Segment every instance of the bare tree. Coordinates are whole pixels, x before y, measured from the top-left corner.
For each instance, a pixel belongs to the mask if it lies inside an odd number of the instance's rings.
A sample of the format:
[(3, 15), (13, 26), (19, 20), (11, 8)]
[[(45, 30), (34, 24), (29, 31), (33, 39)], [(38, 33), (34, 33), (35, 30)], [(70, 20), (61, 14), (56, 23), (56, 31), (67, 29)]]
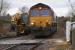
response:
[(75, 4), (72, 3), (71, 0), (68, 0), (70, 7), (71, 8), (68, 13), (69, 19), (71, 21), (75, 21), (75, 7), (74, 6)]
[(0, 15), (4, 15), (5, 14), (7, 9), (9, 8), (9, 4), (5, 1), (4, 0), (0, 0)]
[(27, 13), (28, 12), (28, 8), (24, 6), (25, 7), (20, 8), (20, 11), (23, 13)]

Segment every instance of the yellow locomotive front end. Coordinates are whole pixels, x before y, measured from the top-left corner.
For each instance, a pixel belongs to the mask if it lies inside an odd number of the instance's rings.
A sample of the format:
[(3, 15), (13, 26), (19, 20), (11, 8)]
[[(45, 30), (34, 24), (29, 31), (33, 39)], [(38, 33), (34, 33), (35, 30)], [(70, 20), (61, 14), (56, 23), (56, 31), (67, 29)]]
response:
[[(53, 23), (54, 23), (55, 19), (54, 19), (54, 13), (51, 8), (49, 6), (40, 3), (31, 7), (30, 11), (29, 11), (29, 22), (28, 23), (31, 30), (31, 32), (35, 32), (36, 33), (36, 36), (38, 34), (39, 37), (40, 35), (48, 35), (55, 31), (51, 29), (55, 29), (54, 27), (56, 26), (53, 26)], [(40, 32), (43, 32), (43, 33), (40, 33)], [(37, 33), (38, 32), (38, 33)], [(48, 32), (48, 33), (47, 33)]]
[(47, 26), (52, 24), (53, 18), (49, 16), (45, 16), (39, 17), (41, 16), (33, 17), (34, 16), (30, 17), (29, 21), (30, 19), (30, 26), (41, 27), (47, 27)]

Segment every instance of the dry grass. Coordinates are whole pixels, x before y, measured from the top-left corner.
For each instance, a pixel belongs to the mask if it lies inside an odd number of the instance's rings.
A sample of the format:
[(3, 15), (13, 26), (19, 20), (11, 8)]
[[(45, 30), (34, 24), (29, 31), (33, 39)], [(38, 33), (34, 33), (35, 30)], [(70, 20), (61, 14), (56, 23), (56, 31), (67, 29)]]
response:
[(6, 32), (9, 32), (9, 29), (8, 28), (4, 28), (3, 26), (1, 27), (0, 28), (0, 36), (4, 36), (8, 33)]

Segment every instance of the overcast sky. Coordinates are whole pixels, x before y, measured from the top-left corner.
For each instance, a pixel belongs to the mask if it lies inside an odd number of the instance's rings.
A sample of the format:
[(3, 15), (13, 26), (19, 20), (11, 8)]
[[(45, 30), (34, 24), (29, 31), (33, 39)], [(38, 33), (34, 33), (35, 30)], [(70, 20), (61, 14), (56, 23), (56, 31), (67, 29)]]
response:
[[(63, 16), (67, 15), (68, 12), (70, 8), (70, 4), (69, 4), (68, 0), (6, 0), (10, 5), (10, 9), (11, 9), (18, 10), (16, 9), (24, 6), (25, 6), (29, 8), (34, 5), (38, 3), (43, 3), (49, 5), (54, 11), (57, 15), (58, 16)], [(71, 0), (71, 3), (74, 4), (75, 2), (75, 0)], [(12, 11), (13, 10), (11, 10), (11, 11)]]

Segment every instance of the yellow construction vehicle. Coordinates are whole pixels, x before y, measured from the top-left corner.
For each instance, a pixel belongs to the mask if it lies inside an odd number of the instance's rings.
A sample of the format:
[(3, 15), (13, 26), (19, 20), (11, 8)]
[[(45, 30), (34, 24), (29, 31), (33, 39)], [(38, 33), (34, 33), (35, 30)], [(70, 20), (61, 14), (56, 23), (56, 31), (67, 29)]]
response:
[(21, 14), (17, 13), (15, 15), (11, 17), (11, 21), (12, 29), (13, 30), (17, 32), (17, 35), (24, 34), (24, 27), (25, 29), (24, 25), (25, 26), (21, 18)]

